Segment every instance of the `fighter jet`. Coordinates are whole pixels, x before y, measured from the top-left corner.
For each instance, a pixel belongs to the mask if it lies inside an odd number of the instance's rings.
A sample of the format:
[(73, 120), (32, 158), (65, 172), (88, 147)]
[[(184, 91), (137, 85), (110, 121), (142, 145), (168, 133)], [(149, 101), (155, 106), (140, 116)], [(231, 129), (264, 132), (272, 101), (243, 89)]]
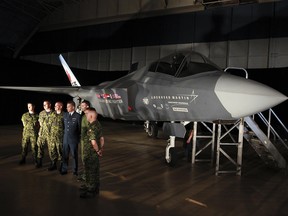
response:
[[(0, 86), (0, 88), (66, 94), (76, 98), (84, 99), (90, 101), (100, 115), (114, 119), (133, 121), (145, 121), (146, 132), (151, 136), (157, 132), (154, 122), (165, 122), (171, 124), (165, 124), (165, 131), (169, 131), (170, 136), (180, 137), (184, 138), (185, 130), (183, 122), (197, 122), (202, 121), (206, 122), (229, 121), (252, 115), (264, 111), (277, 105), (285, 101), (287, 97), (278, 91), (264, 84), (242, 77), (230, 74), (212, 62), (206, 57), (198, 52), (190, 51), (179, 51), (159, 59), (116, 80), (102, 83), (97, 86), (82, 86), (76, 78), (61, 54), (58, 56), (71, 83), (72, 87), (28, 87)], [(166, 153), (166, 161), (170, 161), (169, 157)]]

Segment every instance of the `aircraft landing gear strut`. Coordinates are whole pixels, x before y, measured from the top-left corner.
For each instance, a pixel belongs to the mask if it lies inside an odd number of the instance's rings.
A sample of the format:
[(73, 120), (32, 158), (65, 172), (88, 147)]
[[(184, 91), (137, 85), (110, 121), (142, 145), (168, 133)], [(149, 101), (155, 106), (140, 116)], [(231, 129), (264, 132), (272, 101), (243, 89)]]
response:
[(175, 136), (170, 136), (169, 140), (168, 138), (168, 143), (166, 147), (165, 155), (166, 163), (170, 165), (171, 166), (175, 165), (177, 160), (177, 154), (175, 148)]
[(153, 138), (157, 138), (158, 132), (158, 127), (157, 122), (151, 121), (152, 122), (146, 121), (145, 120), (144, 127), (144, 128), (148, 136)]

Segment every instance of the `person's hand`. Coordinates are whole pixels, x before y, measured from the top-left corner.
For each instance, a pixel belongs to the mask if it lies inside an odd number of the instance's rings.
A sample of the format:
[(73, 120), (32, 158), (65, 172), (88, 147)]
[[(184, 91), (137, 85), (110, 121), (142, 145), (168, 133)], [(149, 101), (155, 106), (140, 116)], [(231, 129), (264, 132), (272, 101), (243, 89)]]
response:
[(98, 156), (100, 156), (100, 158), (103, 154), (103, 149), (101, 149), (97, 151)]

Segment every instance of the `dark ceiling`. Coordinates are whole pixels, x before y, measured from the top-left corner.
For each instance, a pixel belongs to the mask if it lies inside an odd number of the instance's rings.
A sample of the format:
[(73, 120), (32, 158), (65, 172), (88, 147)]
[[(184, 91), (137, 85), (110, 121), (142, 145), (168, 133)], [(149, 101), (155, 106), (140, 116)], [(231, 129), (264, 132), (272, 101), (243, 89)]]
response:
[[(56, 10), (60, 8), (64, 5), (78, 3), (82, 0), (0, 0), (0, 57), (17, 58), (19, 53), (32, 36), (37, 32), (42, 21), (46, 18), (52, 13)], [(268, 1), (276, 1), (274, 0), (190, 0), (203, 4), (207, 8), (215, 6), (223, 6), (247, 3), (263, 2)], [(165, 0), (166, 4), (168, 4), (170, 0)]]
[(75, 3), (80, 1), (78, 0), (1, 0), (0, 3), (0, 56), (5, 57), (11, 58), (15, 58), (21, 49), (33, 35), (37, 31), (40, 24), (43, 20), (53, 12), (67, 3)]

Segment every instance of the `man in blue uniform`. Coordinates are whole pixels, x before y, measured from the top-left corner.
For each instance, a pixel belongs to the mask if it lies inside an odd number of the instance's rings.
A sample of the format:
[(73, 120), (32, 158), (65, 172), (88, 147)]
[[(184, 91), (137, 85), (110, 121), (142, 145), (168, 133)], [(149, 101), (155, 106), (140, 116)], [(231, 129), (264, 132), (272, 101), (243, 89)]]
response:
[(61, 168), (60, 173), (63, 175), (67, 174), (67, 173), (69, 158), (70, 151), (73, 159), (73, 175), (78, 175), (78, 145), (80, 141), (81, 125), (81, 115), (75, 111), (75, 102), (73, 101), (68, 101), (67, 104), (67, 111), (64, 115), (64, 130), (62, 159), (63, 159)]

